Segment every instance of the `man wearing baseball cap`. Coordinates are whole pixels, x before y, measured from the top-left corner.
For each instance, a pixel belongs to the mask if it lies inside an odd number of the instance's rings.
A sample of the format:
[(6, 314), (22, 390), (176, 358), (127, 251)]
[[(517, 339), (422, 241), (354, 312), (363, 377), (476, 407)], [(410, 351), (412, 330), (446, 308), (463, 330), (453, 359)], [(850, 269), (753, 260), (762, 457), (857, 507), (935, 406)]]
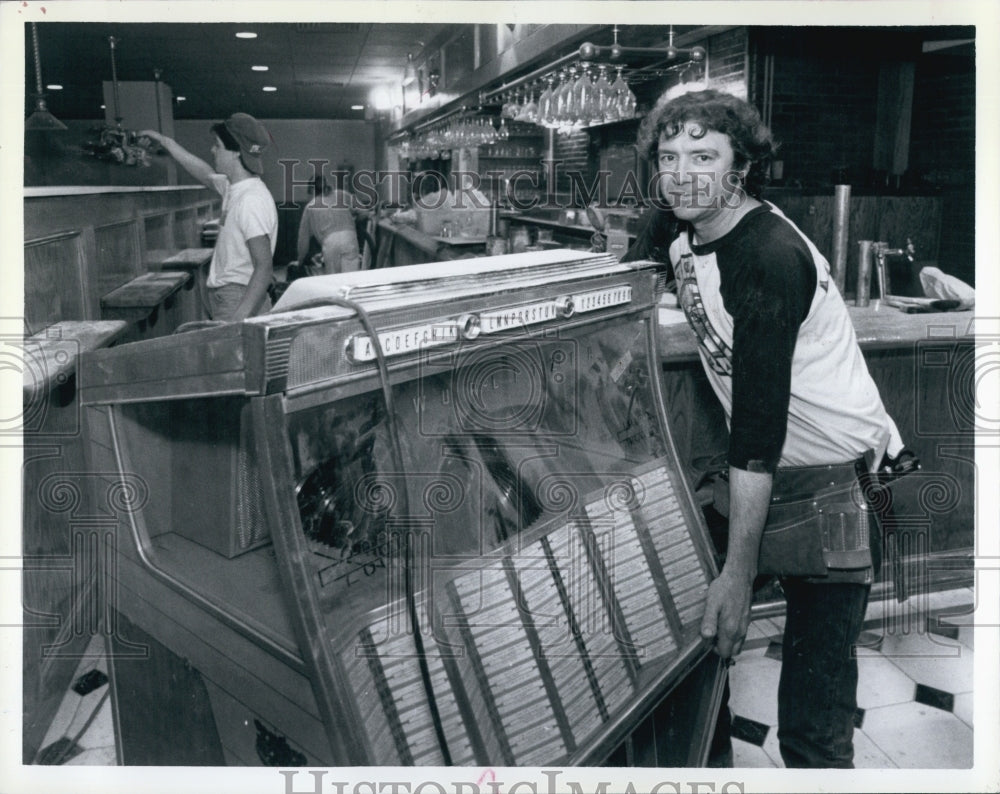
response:
[(212, 150), (214, 167), (191, 153), (171, 138), (153, 130), (143, 130), (139, 135), (158, 142), (191, 176), (220, 193), (223, 199), (220, 227), (207, 279), (209, 312), (213, 320), (238, 321), (267, 311), (271, 306), (267, 291), (271, 283), (278, 225), (275, 202), (259, 176), (264, 172), (262, 154), (272, 140), (262, 123), (246, 113), (236, 113), (211, 128), (215, 140)]

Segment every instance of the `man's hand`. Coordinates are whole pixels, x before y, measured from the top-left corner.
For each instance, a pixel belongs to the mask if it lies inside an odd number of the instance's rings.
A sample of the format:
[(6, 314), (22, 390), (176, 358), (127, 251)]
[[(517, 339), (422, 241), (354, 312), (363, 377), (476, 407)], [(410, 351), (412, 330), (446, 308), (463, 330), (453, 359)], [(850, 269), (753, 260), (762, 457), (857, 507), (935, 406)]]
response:
[(164, 141), (165, 136), (156, 130), (146, 129), (147, 130), (142, 130), (136, 133), (138, 138), (147, 138), (156, 143), (162, 145)]
[(706, 607), (701, 626), (701, 636), (707, 639), (714, 638), (716, 651), (724, 660), (740, 654), (748, 630), (752, 595), (752, 578), (748, 581), (745, 577), (725, 570), (710, 584), (706, 599)]

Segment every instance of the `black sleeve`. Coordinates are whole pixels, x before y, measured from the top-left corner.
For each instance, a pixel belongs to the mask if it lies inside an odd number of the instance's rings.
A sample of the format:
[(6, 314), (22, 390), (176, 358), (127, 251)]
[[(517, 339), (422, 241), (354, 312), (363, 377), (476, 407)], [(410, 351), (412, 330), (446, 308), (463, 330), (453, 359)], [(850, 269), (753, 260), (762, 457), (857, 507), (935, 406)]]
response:
[(669, 247), (678, 230), (678, 224), (673, 214), (666, 210), (653, 207), (646, 213), (643, 224), (633, 244), (620, 261), (626, 262), (642, 260), (652, 260), (666, 264), (668, 268), (668, 280), (673, 279), (673, 272), (669, 257)]
[(786, 435), (791, 383), (791, 366), (799, 328), (808, 313), (817, 284), (815, 265), (807, 247), (798, 240), (765, 239), (766, 234), (761, 234), (724, 264), (719, 251), (722, 298), (733, 319), (732, 413), (728, 463), (732, 466), (749, 471), (774, 472), (778, 464)]

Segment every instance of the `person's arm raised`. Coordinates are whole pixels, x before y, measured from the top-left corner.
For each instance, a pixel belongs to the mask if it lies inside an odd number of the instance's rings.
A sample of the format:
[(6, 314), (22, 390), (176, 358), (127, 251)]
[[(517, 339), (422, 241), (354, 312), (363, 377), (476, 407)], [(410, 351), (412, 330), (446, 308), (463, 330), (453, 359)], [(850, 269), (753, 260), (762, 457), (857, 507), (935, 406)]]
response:
[(173, 139), (154, 130), (142, 130), (137, 133), (138, 137), (146, 137), (160, 144), (180, 166), (198, 181), (207, 186), (212, 187), (212, 178), (215, 174), (214, 169), (206, 162), (188, 151)]

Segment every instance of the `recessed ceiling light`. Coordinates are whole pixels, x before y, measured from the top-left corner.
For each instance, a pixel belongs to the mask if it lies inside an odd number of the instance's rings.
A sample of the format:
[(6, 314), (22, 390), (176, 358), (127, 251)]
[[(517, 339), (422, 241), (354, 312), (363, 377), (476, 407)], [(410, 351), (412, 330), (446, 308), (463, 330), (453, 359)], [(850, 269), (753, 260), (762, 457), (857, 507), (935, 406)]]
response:
[(236, 38), (247, 39), (253, 39), (257, 38), (257, 34), (255, 32), (247, 31), (240, 31), (235, 34)]
[(180, 95), (176, 97), (176, 101), (179, 102), (185, 101), (186, 97), (182, 95)]
[(45, 86), (47, 90), (62, 90), (63, 86), (59, 84), (49, 84)]
[(265, 92), (275, 92), (278, 90), (277, 87), (273, 86), (263, 86), (262, 90)]
[(264, 72), (268, 71), (269, 67), (265, 65), (254, 65), (250, 68), (254, 71), (260, 72)]
[(101, 104), (99, 108), (103, 110), (106, 109), (106, 105), (105, 104)]
[(351, 106), (351, 110), (358, 111), (359, 111), (364, 109), (364, 105), (360, 104), (356, 104)]

